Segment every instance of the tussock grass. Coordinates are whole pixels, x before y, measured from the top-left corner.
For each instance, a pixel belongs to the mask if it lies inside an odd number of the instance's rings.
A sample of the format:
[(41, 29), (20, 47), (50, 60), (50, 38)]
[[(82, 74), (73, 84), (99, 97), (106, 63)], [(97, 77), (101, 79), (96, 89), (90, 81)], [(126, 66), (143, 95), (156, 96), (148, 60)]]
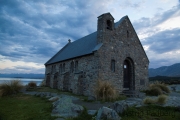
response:
[(160, 104), (165, 104), (167, 100), (167, 96), (165, 95), (159, 95), (157, 99), (157, 103)]
[(30, 81), (27, 86), (30, 88), (36, 88), (37, 86), (36, 82), (32, 81)]
[(23, 87), (22, 83), (18, 80), (13, 80), (11, 81), (7, 81), (1, 84), (0, 85), (0, 96), (6, 96), (14, 94), (19, 93)]
[(166, 84), (158, 82), (159, 81), (154, 82), (156, 83), (150, 84), (150, 88), (158, 87), (159, 88), (163, 91), (167, 93), (170, 93), (170, 89), (168, 88)]
[(152, 98), (146, 97), (143, 101), (144, 104), (155, 104), (156, 102), (156, 100)]
[(161, 95), (165, 92), (166, 93), (170, 93), (170, 89), (167, 87), (168, 86), (163, 83), (161, 83), (157, 81), (149, 85), (149, 89), (145, 91), (147, 95), (149, 95), (156, 96)]
[(149, 97), (146, 97), (143, 101), (144, 104), (165, 104), (167, 99), (167, 96), (165, 95), (159, 95), (158, 97), (154, 99)]
[(94, 88), (94, 92), (96, 96), (97, 100), (110, 101), (117, 99), (119, 96), (118, 92), (115, 87), (116, 86), (111, 85), (113, 84), (108, 81), (106, 81), (98, 80), (96, 86)]

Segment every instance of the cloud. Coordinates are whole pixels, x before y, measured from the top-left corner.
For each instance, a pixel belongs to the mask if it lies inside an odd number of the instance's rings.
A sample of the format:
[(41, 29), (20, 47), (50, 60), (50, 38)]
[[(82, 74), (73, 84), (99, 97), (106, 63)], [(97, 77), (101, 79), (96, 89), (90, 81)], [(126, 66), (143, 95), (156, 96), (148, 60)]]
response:
[(150, 46), (149, 47), (149, 49), (147, 49), (157, 53), (158, 54), (160, 54), (171, 51), (180, 50), (179, 45), (180, 47), (180, 28), (177, 29), (167, 30), (166, 30), (159, 32), (156, 34), (155, 34), (150, 37), (146, 38), (144, 42), (143, 40), (143, 44), (146, 45)]
[[(147, 50), (151, 51), (147, 55), (165, 53), (169, 51), (178, 50), (178, 46), (179, 29), (175, 28), (169, 30), (162, 30), (164, 25), (160, 24), (165, 22), (171, 18), (176, 18), (180, 14), (179, 10), (180, 6), (173, 7), (173, 8), (163, 13), (157, 13), (153, 18), (147, 17), (141, 17), (141, 19), (137, 20), (138, 13), (142, 12), (147, 4), (147, 1), (141, 0), (135, 2), (127, 0), (120, 1), (116, 0), (103, 0), (99, 1), (95, 0), (88, 1), (80, 0), (69, 1), (61, 0), (55, 0), (51, 1), (47, 0), (39, 1), (35, 0), (31, 0), (9, 1), (5, 0), (0, 2), (0, 49), (0, 57), (2, 58), (0, 61), (10, 60), (12, 62), (19, 62), (20, 65), (22, 61), (27, 62), (28, 64), (32, 62), (43, 65), (47, 61), (58, 51), (66, 44), (68, 43), (68, 39), (71, 39), (72, 41), (76, 40), (97, 30), (97, 17), (104, 13), (111, 12), (117, 22), (123, 15), (130, 14), (130, 16), (137, 15), (132, 19), (136, 18), (137, 21), (133, 21), (133, 24), (137, 32), (141, 39), (144, 46), (148, 46)], [(12, 70), (13, 67), (8, 67), (7, 69), (3, 68), (3, 70), (8, 71)], [(172, 45), (170, 46), (165, 46), (165, 41)], [(174, 47), (173, 41), (177, 43)], [(161, 25), (160, 28), (156, 26)]]

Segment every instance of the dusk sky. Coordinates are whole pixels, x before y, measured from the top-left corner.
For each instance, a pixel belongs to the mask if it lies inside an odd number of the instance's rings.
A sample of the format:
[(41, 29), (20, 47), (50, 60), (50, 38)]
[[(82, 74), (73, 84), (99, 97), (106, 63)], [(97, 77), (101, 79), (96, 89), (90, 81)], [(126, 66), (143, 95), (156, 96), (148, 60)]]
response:
[(66, 44), (68, 43), (68, 39), (74, 41), (97, 30), (97, 17), (104, 13), (110, 12), (115, 19), (115, 22), (119, 21), (123, 16), (128, 15), (134, 27), (141, 42), (150, 61), (149, 68), (154, 68), (171, 65), (175, 63), (180, 63), (180, 0), (0, 0), (0, 73), (44, 73), (45, 69), (44, 63), (46, 62)]

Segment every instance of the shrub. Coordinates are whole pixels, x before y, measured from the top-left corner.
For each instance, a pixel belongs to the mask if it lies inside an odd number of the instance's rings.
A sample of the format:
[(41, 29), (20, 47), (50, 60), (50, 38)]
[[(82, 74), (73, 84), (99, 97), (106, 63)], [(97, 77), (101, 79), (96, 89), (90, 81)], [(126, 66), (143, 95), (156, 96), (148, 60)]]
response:
[(148, 97), (143, 100), (143, 103), (146, 104), (165, 104), (167, 99), (167, 96), (165, 95), (159, 95), (156, 99), (150, 98)]
[(158, 87), (163, 91), (167, 93), (170, 93), (170, 90), (164, 83), (156, 82), (155, 83), (150, 85), (150, 88)]
[(149, 89), (145, 91), (147, 95), (151, 95), (155, 96), (163, 94), (163, 92), (170, 93), (170, 90), (164, 83), (156, 82), (152, 84), (150, 84)]
[(29, 82), (27, 86), (29, 87), (27, 88), (36, 88), (37, 86), (36, 82), (32, 81), (30, 82)]
[(119, 97), (118, 94), (117, 90), (116, 89), (110, 82), (106, 81), (98, 80), (96, 86), (95, 85), (94, 90), (96, 97), (98, 100), (109, 101), (117, 99)]
[(145, 104), (152, 104), (156, 103), (156, 100), (148, 97), (144, 99), (143, 102)]
[(0, 87), (0, 94), (1, 96), (5, 96), (15, 94), (19, 92), (20, 92), (20, 91), (23, 87), (22, 83), (18, 80), (14, 80), (10, 81), (7, 81), (1, 84)]
[(160, 104), (165, 104), (167, 99), (167, 96), (165, 95), (159, 95), (157, 99), (157, 103)]
[(149, 89), (151, 90), (146, 90), (146, 94), (149, 95), (155, 96), (160, 95), (162, 94), (162, 90), (158, 87), (153, 87), (151, 88)]

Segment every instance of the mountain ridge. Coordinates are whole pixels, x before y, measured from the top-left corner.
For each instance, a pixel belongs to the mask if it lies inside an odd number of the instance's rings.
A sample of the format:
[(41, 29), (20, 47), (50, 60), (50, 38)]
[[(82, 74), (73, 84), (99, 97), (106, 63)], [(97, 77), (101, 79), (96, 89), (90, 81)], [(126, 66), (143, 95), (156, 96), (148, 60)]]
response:
[(149, 77), (162, 76), (176, 77), (180, 77), (180, 63), (175, 63), (175, 64), (168, 66), (164, 66), (157, 68), (150, 68), (149, 71)]

